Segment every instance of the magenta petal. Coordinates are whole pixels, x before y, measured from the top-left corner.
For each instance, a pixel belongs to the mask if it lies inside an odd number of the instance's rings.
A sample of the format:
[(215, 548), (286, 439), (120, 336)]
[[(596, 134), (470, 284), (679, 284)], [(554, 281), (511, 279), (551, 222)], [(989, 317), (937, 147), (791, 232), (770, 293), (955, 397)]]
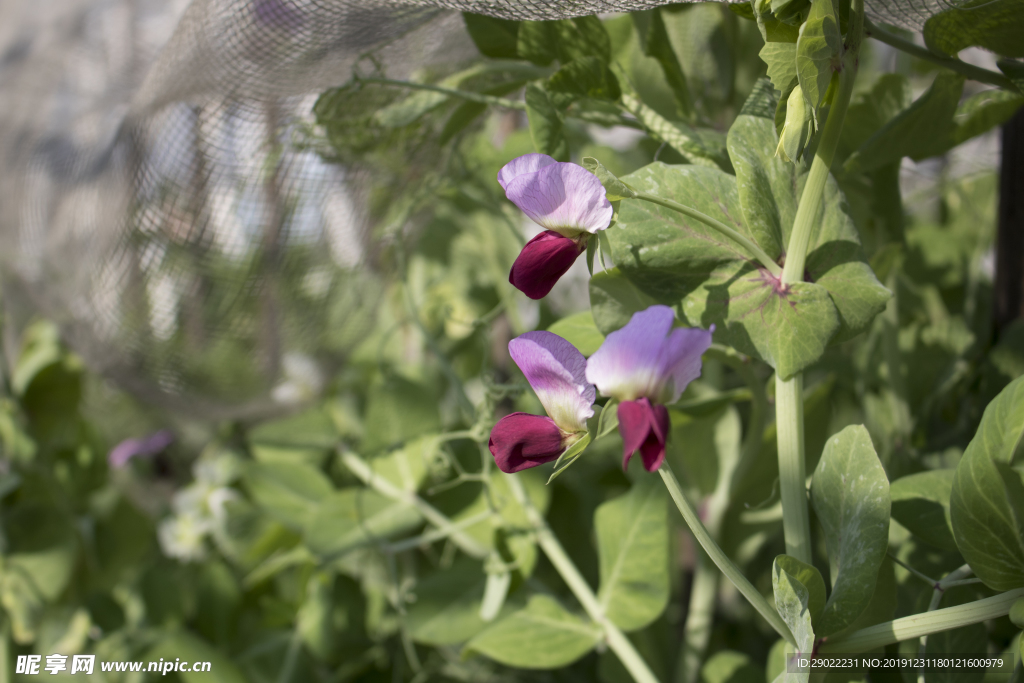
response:
[(108, 464), (115, 468), (121, 468), (134, 456), (149, 456), (157, 454), (167, 448), (174, 440), (174, 434), (167, 430), (161, 430), (145, 438), (129, 439), (121, 442), (111, 450), (108, 456)]
[(517, 176), (534, 173), (544, 167), (558, 163), (555, 159), (547, 155), (538, 153), (531, 153), (519, 157), (506, 164), (498, 173), (497, 179), (503, 190), (507, 188), (508, 184)]
[(545, 231), (532, 239), (526, 244), (514, 263), (509, 276), (510, 283), (532, 299), (540, 299), (547, 295), (560, 278), (573, 264), (578, 257), (586, 248), (586, 241), (579, 241), (565, 237), (553, 231)]
[(647, 471), (653, 472), (659, 468), (665, 458), (665, 446), (670, 428), (670, 422), (667, 408), (662, 405), (652, 405), (648, 399), (642, 398), (635, 401), (625, 401), (620, 403), (617, 410), (620, 434), (623, 440), (623, 468), (626, 468), (630, 459), (638, 450), (641, 454), (644, 466)]
[(504, 417), (493, 427), (489, 441), (489, 448), (499, 469), (507, 473), (512, 473), (537, 466), (557, 459), (564, 449), (562, 433), (550, 418), (517, 412)]

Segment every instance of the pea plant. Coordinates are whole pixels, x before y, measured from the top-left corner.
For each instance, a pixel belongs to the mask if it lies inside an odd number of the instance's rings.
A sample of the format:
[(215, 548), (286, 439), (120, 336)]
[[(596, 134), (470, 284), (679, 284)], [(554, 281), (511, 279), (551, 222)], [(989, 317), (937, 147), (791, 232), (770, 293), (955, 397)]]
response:
[[(346, 180), (365, 202), (373, 233), (361, 289), (380, 303), (314, 405), (290, 417), (215, 426), (178, 425), (176, 443), (161, 420), (106, 388), (39, 322), (23, 334), (0, 401), (3, 654), (95, 652), (112, 659), (188, 658), (213, 662), (211, 673), (172, 673), (186, 681), (480, 681), (725, 682), (1019, 680), (1024, 612), (1024, 323), (993, 328), (991, 258), (995, 223), (996, 173), (954, 174), (952, 159), (1024, 105), (1020, 15), (1007, 0), (945, 9), (924, 23), (923, 41), (869, 21), (862, 0), (757, 0), (736, 5), (680, 5), (622, 15), (535, 22), (464, 15), (465, 30), (480, 54), (459, 65), (429, 66), (397, 79), (379, 53), (368, 53), (345, 83), (322, 94), (292, 142), (344, 167)], [(860, 664), (862, 657), (946, 657), (1018, 661), (968, 669)], [(925, 168), (933, 157), (947, 162), (923, 191), (901, 182), (901, 168)], [(972, 46), (997, 54), (996, 71), (956, 57)], [(856, 655), (857, 667), (825, 670), (804, 663)], [(98, 455), (130, 430), (157, 433)]]

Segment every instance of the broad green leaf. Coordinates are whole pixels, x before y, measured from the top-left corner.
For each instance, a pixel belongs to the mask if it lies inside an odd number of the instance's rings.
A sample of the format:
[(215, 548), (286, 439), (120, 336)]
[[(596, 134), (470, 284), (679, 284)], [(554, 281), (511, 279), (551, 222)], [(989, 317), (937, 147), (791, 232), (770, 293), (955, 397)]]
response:
[(666, 494), (664, 488), (651, 477), (644, 477), (634, 484), (628, 493), (602, 504), (595, 513), (594, 524), (600, 560), (600, 587), (598, 599), (609, 619), (625, 631), (637, 630), (654, 621), (666, 607), (669, 597), (669, 538)]
[[(773, 570), (773, 589), (776, 608), (795, 638), (795, 656), (810, 654), (813, 650), (815, 637), (809, 605), (809, 591), (803, 584), (776, 564)], [(808, 672), (788, 672), (784, 670), (774, 681), (788, 683), (806, 683), (808, 679)]]
[(892, 517), (914, 534), (926, 542), (943, 549), (956, 550), (957, 546), (954, 538), (951, 524), (949, 504), (955, 472), (954, 468), (916, 473), (901, 478), (891, 483), (890, 490), (892, 501)]
[(556, 22), (544, 21), (524, 21), (518, 26), (516, 51), (519, 58), (527, 60), (539, 66), (547, 66), (558, 56), (557, 49), (558, 34)]
[[(510, 490), (505, 475), (499, 472), (492, 472), (488, 491), (483, 491), (475, 501), (453, 517), (453, 521), (457, 523), (491, 510), (496, 511), (496, 516), (476, 523), (463, 530), (475, 540), (488, 549), (507, 549), (519, 572), (525, 577), (530, 576), (536, 564), (537, 556), (536, 542), (532, 532), (532, 527), (523, 509)], [(531, 502), (543, 514), (550, 501), (551, 489), (545, 485), (544, 474), (535, 469), (514, 475), (521, 481)]]
[(707, 659), (701, 669), (701, 683), (763, 683), (765, 679), (764, 669), (753, 661), (749, 655), (733, 650), (720, 650)]
[(161, 659), (171, 662), (180, 659), (185, 662), (210, 662), (210, 670), (198, 672), (192, 671), (185, 672), (181, 671), (176, 674), (185, 683), (246, 683), (246, 678), (238, 668), (232, 659), (220, 650), (188, 632), (181, 630), (164, 635), (156, 644), (145, 653), (145, 659), (149, 661), (157, 661)]
[(997, 65), (1000, 71), (1009, 78), (1018, 91), (1024, 92), (1024, 63), (1017, 60), (1009, 59), (1001, 59), (997, 61)]
[(479, 51), (485, 56), (496, 59), (514, 59), (518, 57), (517, 50), (519, 27), (519, 22), (467, 12), (463, 12), (462, 16), (468, 33)]
[(248, 465), (243, 476), (246, 486), (256, 504), (275, 519), (295, 529), (301, 529), (306, 525), (320, 503), (334, 491), (333, 486), (324, 474), (310, 465), (298, 462), (259, 462)]
[(644, 54), (655, 59), (659, 63), (676, 102), (677, 114), (682, 118), (687, 118), (693, 112), (685, 74), (669, 38), (666, 28), (662, 9), (656, 8), (650, 10), (634, 12), (631, 16), (636, 27), (640, 46)]
[(725, 152), (724, 135), (718, 131), (708, 128), (698, 128), (679, 121), (670, 121), (628, 92), (623, 94), (622, 101), (627, 110), (634, 114), (655, 139), (659, 140), (672, 147), (692, 164), (714, 168), (720, 168), (727, 171), (731, 170), (728, 156)]
[(601, 346), (605, 338), (596, 326), (592, 312), (588, 310), (565, 317), (551, 325), (547, 330), (567, 340), (585, 356), (591, 355)]
[(951, 136), (951, 146), (958, 145), (968, 140), (1008, 121), (1024, 103), (1024, 96), (1004, 90), (993, 89), (981, 92), (971, 96), (958, 106), (954, 119), (955, 126)]
[(591, 278), (589, 285), (591, 312), (595, 324), (599, 332), (606, 335), (626, 325), (634, 313), (644, 310), (658, 301), (644, 293), (616, 267), (599, 273)]
[(601, 182), (606, 191), (606, 197), (611, 203), (626, 198), (635, 198), (636, 192), (613, 174), (606, 168), (598, 160), (593, 157), (584, 157), (581, 161), (583, 167), (595, 175)]
[(1024, 521), (1021, 509), (1024, 503), (1017, 495), (1021, 487), (1019, 472), (1011, 467), (1020, 464), (1024, 431), (1024, 378), (1019, 378), (1008, 385), (987, 407), (977, 432), (965, 452), (956, 470), (950, 502), (950, 513), (954, 536), (961, 553), (979, 578), (992, 589), (1002, 591), (1024, 586)]
[(965, 48), (976, 46), (984, 48), (1005, 57), (1024, 57), (1024, 4), (1019, 0), (971, 0), (959, 6), (955, 6), (929, 18), (925, 23), (923, 33), (926, 45), (934, 51), (954, 56)]
[(595, 15), (586, 15), (576, 18), (551, 22), (556, 28), (557, 36), (554, 44), (557, 48), (559, 61), (565, 64), (583, 57), (596, 57), (606, 64), (611, 61), (611, 47), (610, 38), (601, 20)]
[(963, 89), (964, 77), (954, 74), (939, 73), (930, 88), (907, 108), (889, 121), (862, 144), (844, 163), (844, 169), (849, 173), (869, 171), (899, 160), (905, 156), (919, 160), (942, 153), (948, 149), (954, 125), (953, 119)]
[(432, 461), (438, 453), (439, 439), (434, 435), (428, 435), (417, 439), (394, 451), (370, 458), (369, 463), (375, 475), (381, 477), (400, 489), (410, 492), (416, 491), (426, 476)]
[(622, 95), (618, 81), (605, 62), (594, 56), (582, 56), (564, 65), (548, 79), (546, 88), (552, 100), (557, 102), (557, 106), (563, 109), (576, 99), (585, 98), (616, 101)]
[(787, 93), (797, 84), (798, 80), (796, 57), (796, 44), (789, 42), (766, 42), (759, 54), (761, 58), (767, 65), (767, 73), (775, 89), (781, 93)]
[(531, 598), (526, 607), (505, 617), (471, 639), (465, 646), (465, 653), (477, 652), (504, 665), (527, 669), (551, 669), (563, 667), (581, 658), (597, 644), (601, 637), (601, 631), (597, 626), (579, 619), (568, 612), (553, 598), (543, 595), (538, 595)]
[(820, 622), (819, 636), (827, 636), (841, 630), (856, 619), (869, 604), (875, 587), (878, 570), (887, 550), (890, 513), (889, 483), (866, 429), (858, 425), (848, 427), (829, 438), (813, 476), (811, 494), (813, 506), (824, 532), (829, 555), (833, 588)]
[(836, 164), (846, 158), (888, 122), (911, 104), (912, 98), (909, 80), (903, 74), (879, 74), (869, 89), (854, 94), (844, 121)]
[(530, 134), (537, 152), (549, 155), (560, 161), (569, 161), (569, 145), (564, 130), (564, 120), (562, 114), (552, 101), (546, 89), (541, 85), (535, 82), (527, 85), (525, 95)]
[(796, 46), (796, 65), (799, 84), (803, 90), (805, 98), (812, 110), (816, 110), (823, 100), (833, 74), (840, 69), (843, 49), (843, 43), (838, 21), (832, 0), (812, 0), (810, 15), (800, 28), (800, 33)]
[(248, 433), (248, 440), (255, 458), (262, 462), (295, 462), (298, 458), (308, 465), (321, 463), (328, 452), (335, 447), (338, 441), (338, 433), (328, 415), (322, 409), (314, 409), (281, 419), (262, 423)]
[[(829, 639), (837, 639), (853, 633), (858, 630), (889, 621), (894, 618), (898, 600), (894, 568), (894, 562), (887, 556), (880, 565), (877, 575), (873, 593), (867, 606), (861, 614), (841, 631), (831, 635)], [(881, 647), (874, 651), (881, 651)]]
[(425, 645), (442, 646), (454, 645), (465, 642), (483, 629), (486, 625), (479, 615), (480, 607), (484, 592), (485, 575), (481, 564), (463, 557), (451, 567), (437, 571), (418, 581), (415, 587), (415, 600), (407, 608), (406, 623), (410, 636), (416, 641)]
[(822, 614), (826, 603), (826, 589), (824, 581), (818, 569), (795, 558), (787, 555), (778, 555), (774, 561), (774, 571), (783, 570), (803, 585), (808, 593), (808, 602), (807, 606), (810, 612), (812, 624), (816, 625)]
[(325, 557), (336, 557), (355, 548), (385, 542), (399, 534), (414, 530), (422, 521), (418, 511), (408, 502), (391, 500), (371, 490), (360, 488), (351, 488), (338, 491), (321, 501), (309, 519), (305, 528), (304, 539), (307, 546), (313, 553)]
[(406, 442), (422, 435), (441, 432), (441, 426), (436, 389), (398, 376), (392, 376), (381, 382), (373, 384), (367, 392), (367, 405), (365, 415), (365, 435), (360, 449), (367, 454), (373, 454), (381, 450), (402, 445)]

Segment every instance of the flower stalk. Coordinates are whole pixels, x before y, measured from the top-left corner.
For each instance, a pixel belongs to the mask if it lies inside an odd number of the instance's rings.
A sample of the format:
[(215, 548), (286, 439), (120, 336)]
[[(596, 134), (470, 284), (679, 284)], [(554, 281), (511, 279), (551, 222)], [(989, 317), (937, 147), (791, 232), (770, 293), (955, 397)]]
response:
[(636, 683), (659, 683), (657, 679), (631, 642), (606, 616), (602, 607), (593, 591), (567, 554), (538, 510), (532, 504), (516, 475), (505, 475), (512, 494), (523, 508), (536, 536), (537, 543), (589, 616), (604, 632), (608, 646), (617, 656)]
[(746, 578), (740, 570), (716, 543), (683, 493), (679, 483), (667, 462), (664, 462), (658, 470), (669, 493), (694, 536), (706, 553), (719, 569), (736, 587), (740, 592), (783, 639), (792, 644), (796, 643), (790, 630), (775, 609), (767, 600)]

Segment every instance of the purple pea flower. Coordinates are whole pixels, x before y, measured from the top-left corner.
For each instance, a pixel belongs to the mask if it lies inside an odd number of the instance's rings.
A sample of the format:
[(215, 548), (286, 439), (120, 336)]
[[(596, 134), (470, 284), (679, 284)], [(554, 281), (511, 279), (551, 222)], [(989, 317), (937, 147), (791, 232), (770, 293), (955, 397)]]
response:
[(111, 450), (108, 456), (108, 464), (114, 468), (123, 468), (131, 458), (138, 456), (152, 456), (166, 449), (175, 439), (173, 433), (167, 430), (161, 430), (147, 437), (128, 439), (121, 442)]
[(528, 242), (512, 266), (509, 282), (532, 299), (542, 299), (585, 249), (592, 235), (607, 228), (611, 222), (613, 210), (600, 181), (594, 174), (575, 164), (560, 162), (546, 155), (534, 153), (515, 158), (498, 172), (498, 181), (509, 199), (530, 218), (547, 230)]
[(645, 468), (652, 472), (659, 468), (665, 457), (665, 445), (670, 429), (669, 415), (665, 405), (676, 402), (688, 384), (701, 375), (701, 357), (711, 344), (713, 331), (696, 328), (673, 328), (674, 316), (672, 309), (666, 306), (656, 305), (634, 314), (626, 326), (608, 335), (604, 343), (589, 359), (586, 371), (586, 379), (595, 384), (602, 394), (620, 400), (617, 411), (620, 433), (624, 442), (623, 465), (624, 469), (632, 456), (639, 450)]
[(580, 439), (587, 430), (586, 420), (594, 414), (593, 405), (596, 398), (595, 387), (585, 379), (587, 360), (572, 344), (555, 334), (545, 331), (534, 331), (521, 335), (509, 343), (509, 354), (523, 372), (549, 417), (517, 412), (504, 417), (493, 427), (488, 445), (499, 469), (508, 474), (556, 460), (568, 446)]

